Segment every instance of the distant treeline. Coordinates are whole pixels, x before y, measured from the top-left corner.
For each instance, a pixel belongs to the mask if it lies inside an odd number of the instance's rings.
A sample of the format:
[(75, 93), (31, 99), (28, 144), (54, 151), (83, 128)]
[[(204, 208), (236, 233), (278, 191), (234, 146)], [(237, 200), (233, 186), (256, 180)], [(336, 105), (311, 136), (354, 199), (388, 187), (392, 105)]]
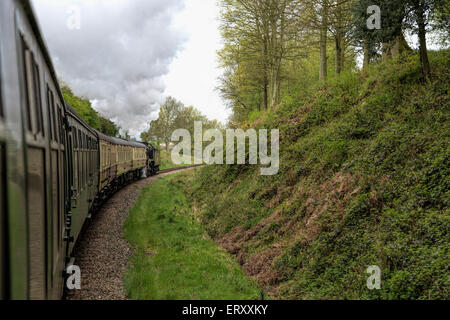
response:
[(158, 119), (151, 121), (149, 129), (141, 134), (142, 141), (149, 142), (158, 145), (163, 142), (168, 152), (171, 140), (171, 136), (174, 131), (178, 129), (185, 129), (189, 131), (191, 136), (194, 136), (194, 121), (201, 121), (203, 125), (203, 129), (205, 130), (213, 128), (221, 129), (222, 125), (216, 120), (210, 120), (198, 110), (192, 106), (187, 107), (181, 102), (172, 97), (168, 97), (160, 109)]

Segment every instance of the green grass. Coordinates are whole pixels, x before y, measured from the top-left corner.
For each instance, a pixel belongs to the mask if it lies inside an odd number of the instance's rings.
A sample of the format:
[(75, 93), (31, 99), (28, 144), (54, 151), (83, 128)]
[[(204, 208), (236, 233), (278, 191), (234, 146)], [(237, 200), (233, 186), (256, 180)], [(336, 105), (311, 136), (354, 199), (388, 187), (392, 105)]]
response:
[(141, 196), (124, 225), (125, 236), (136, 249), (135, 253), (131, 260), (132, 264), (126, 275), (125, 284), (128, 296), (132, 299), (141, 300), (204, 300), (234, 299), (245, 300), (258, 298), (260, 291), (253, 280), (244, 275), (236, 261), (217, 244), (209, 239), (191, 209), (191, 205), (186, 198), (183, 191), (186, 172), (159, 180), (144, 189)]
[(189, 166), (195, 163), (194, 162), (192, 159), (192, 164), (182, 164), (178, 165), (173, 163), (172, 160), (171, 156), (171, 152), (166, 152), (168, 151), (161, 150), (160, 154), (161, 158), (160, 170), (172, 169), (175, 168)]

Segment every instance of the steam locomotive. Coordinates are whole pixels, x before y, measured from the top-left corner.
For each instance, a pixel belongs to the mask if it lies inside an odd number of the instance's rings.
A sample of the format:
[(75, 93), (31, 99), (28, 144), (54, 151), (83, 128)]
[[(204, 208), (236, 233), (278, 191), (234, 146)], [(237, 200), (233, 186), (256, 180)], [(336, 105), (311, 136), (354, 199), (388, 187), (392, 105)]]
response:
[(107, 136), (93, 129), (66, 103), (60, 90), (54, 68), (32, 7), (28, 0), (1, 0), (0, 5), (0, 250), (0, 299), (58, 299), (62, 296), (66, 269), (71, 262), (71, 255), (86, 219), (110, 196), (125, 185), (146, 175), (158, 173), (160, 162), (159, 151), (151, 145)]

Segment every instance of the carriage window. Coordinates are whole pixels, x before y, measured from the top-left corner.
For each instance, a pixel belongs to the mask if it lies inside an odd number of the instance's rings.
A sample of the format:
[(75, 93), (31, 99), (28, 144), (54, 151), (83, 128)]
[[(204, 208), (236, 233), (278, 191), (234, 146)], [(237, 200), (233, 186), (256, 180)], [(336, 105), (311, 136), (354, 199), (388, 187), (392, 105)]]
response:
[[(78, 166), (77, 170), (78, 180), (78, 190), (81, 191), (82, 181), (81, 170), (82, 166), (82, 162), (80, 156), (83, 154), (80, 152), (78, 152), (79, 159), (78, 160)], [(78, 150), (81, 150), (82, 148), (82, 142), (81, 133), (78, 129), (77, 131), (78, 135)]]
[(59, 141), (62, 145), (64, 143), (63, 136), (64, 136), (63, 127), (63, 119), (61, 109), (61, 108), (58, 103), (57, 105), (58, 115), (58, 121), (59, 137)]
[(53, 141), (57, 141), (57, 121), (55, 111), (55, 104), (53, 91), (49, 88), (48, 87), (49, 101), (49, 111), (51, 119), (51, 125), (52, 139)]
[(51, 96), (52, 94), (48, 85), (47, 83), (47, 104), (49, 112), (48, 118), (49, 116), (50, 130), (50, 136), (51, 140), (54, 140), (53, 123), (54, 123), (53, 116), (52, 111), (51, 113), (52, 98)]
[(78, 149), (78, 144), (77, 129), (74, 127), (72, 127), (72, 131), (73, 141), (74, 141), (73, 143), (73, 147), (74, 149)]
[[(2, 88), (1, 83), (2, 85), (1, 78), (2, 78), (1, 75), (1, 55), (0, 58), (0, 118), (3, 118), (4, 115), (3, 114), (2, 97)], [(1, 291), (0, 293), (1, 295)]]
[(26, 117), (28, 131), (34, 134), (40, 133), (44, 136), (43, 123), (43, 116), (41, 99), (39, 69), (39, 67), (36, 62), (33, 54), (22, 37), (23, 68), (25, 85), (24, 85), (26, 96), (26, 105), (27, 113)]
[(60, 108), (59, 111), (60, 115), (61, 133), (61, 143), (62, 145), (66, 145), (66, 134), (64, 126), (65, 126), (64, 112), (62, 108)]
[[(3, 114), (2, 99), (2, 94), (1, 81), (0, 84), (0, 118), (3, 118)], [(0, 76), (1, 74), (1, 68), (0, 70)], [(1, 60), (1, 56), (0, 58)]]
[(27, 46), (23, 38), (24, 37), (21, 37), (22, 43), (23, 64), (25, 77), (24, 78), (25, 84), (25, 88), (27, 99), (27, 116), (26, 114), (27, 120), (27, 127), (28, 131), (32, 131), (31, 114), (32, 107), (31, 109), (32, 98), (31, 100), (29, 95), (33, 94), (30, 91), (30, 86), (29, 79), (28, 75), (31, 70), (30, 66), (31, 66), (32, 55)]
[[(3, 110), (2, 99), (3, 101), (2, 96), (2, 84), (0, 80), (0, 119), (1, 118), (3, 118)], [(2, 70), (0, 67), (0, 78), (1, 80), (1, 70)], [(0, 63), (1, 61), (1, 56), (0, 58)], [(1, 66), (1, 62), (0, 64)]]
[(39, 67), (36, 63), (34, 66), (34, 87), (36, 95), (36, 112), (37, 132), (39, 132), (44, 136), (45, 136), (44, 127), (43, 115), (42, 106), (41, 95), (40, 76)]
[(58, 142), (60, 141), (60, 138), (59, 133), (60, 135), (59, 126), (59, 120), (57, 116), (56, 109), (56, 105), (53, 92), (52, 93), (52, 100), (51, 113), (53, 114), (54, 124), (53, 122), (54, 134), (54, 140)]
[(77, 149), (78, 147), (78, 141), (76, 132), (76, 128), (73, 128), (74, 136), (73, 134), (74, 138), (74, 149)]

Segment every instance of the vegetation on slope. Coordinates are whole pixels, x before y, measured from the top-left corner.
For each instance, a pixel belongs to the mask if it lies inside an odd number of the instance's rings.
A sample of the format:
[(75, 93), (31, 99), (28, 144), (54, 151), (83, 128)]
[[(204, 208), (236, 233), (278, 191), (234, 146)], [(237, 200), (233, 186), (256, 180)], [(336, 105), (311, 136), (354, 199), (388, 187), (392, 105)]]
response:
[(126, 238), (136, 247), (136, 252), (132, 260), (133, 264), (126, 276), (125, 284), (128, 296), (133, 299), (254, 299), (258, 298), (260, 292), (254, 281), (245, 276), (237, 263), (221, 248), (207, 237), (205, 231), (192, 212), (190, 203), (186, 198), (183, 192), (183, 184), (184, 178), (179, 174), (168, 178), (161, 179), (145, 189), (125, 223), (124, 228)]
[[(280, 173), (270, 177), (260, 176), (258, 166), (210, 166), (200, 170), (186, 187), (200, 220), (211, 237), (236, 256), (246, 273), (254, 277), (274, 298), (306, 299), (450, 299), (450, 237), (450, 159), (449, 120), (450, 50), (429, 53), (433, 70), (429, 80), (423, 80), (419, 56), (405, 55), (382, 64), (369, 66), (366, 76), (352, 72), (343, 73), (340, 79), (291, 99), (285, 99), (281, 107), (254, 122), (252, 128), (280, 128)], [(381, 290), (368, 290), (366, 268), (377, 264), (382, 270)]]
[(71, 89), (64, 85), (61, 89), (65, 100), (91, 127), (107, 135), (115, 137), (119, 134), (119, 127), (111, 121), (101, 116), (93, 109), (89, 100), (85, 98), (78, 97), (74, 95)]

